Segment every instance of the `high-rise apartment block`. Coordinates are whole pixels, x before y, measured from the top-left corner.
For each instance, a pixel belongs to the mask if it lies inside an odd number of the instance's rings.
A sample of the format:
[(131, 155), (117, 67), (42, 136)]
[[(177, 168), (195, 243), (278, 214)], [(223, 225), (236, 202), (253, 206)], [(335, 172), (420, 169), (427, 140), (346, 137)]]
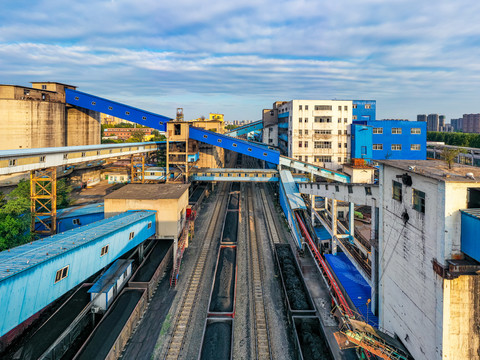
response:
[(480, 114), (464, 114), (462, 119), (461, 120), (460, 129), (465, 133), (480, 133)]
[(417, 114), (417, 121), (422, 121), (427, 122), (427, 115), (423, 114), (419, 114), (418, 116)]
[(427, 117), (427, 131), (440, 131), (439, 116), (438, 114), (429, 114)]

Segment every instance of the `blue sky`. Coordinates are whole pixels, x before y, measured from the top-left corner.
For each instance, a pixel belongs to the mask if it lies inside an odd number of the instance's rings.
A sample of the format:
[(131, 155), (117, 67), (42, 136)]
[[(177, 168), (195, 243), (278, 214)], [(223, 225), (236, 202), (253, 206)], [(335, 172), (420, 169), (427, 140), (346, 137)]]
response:
[(26, 85), (31, 81), (58, 81), (78, 86), (80, 90), (172, 117), (178, 107), (183, 107), (187, 120), (214, 112), (224, 113), (227, 120), (260, 119), (262, 108), (268, 108), (275, 100), (308, 99), (377, 99), (377, 118), (415, 118), (418, 113), (444, 113), (448, 119), (480, 111), (480, 0), (404, 0), (266, 1), (256, 0), (230, 1), (86, 0), (79, 1), (51, 0), (17, 0), (0, 2), (0, 83)]

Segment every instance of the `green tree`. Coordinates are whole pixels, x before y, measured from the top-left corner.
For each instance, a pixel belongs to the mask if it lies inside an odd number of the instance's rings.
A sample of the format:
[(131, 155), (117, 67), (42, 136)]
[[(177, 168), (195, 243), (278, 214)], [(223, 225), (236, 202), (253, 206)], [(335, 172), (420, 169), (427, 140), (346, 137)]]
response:
[(132, 133), (131, 137), (128, 140), (128, 142), (143, 142), (144, 140), (144, 132), (140, 130), (134, 130)]
[(57, 209), (61, 209), (70, 206), (71, 202), (71, 194), (72, 188), (67, 182), (64, 178), (63, 178), (59, 180), (58, 179), (56, 187), (57, 186), (56, 192), (57, 196)]
[(455, 161), (455, 160), (461, 151), (460, 149), (446, 148), (447, 147), (443, 148), (441, 156), (445, 161), (447, 164), (449, 169), (451, 169), (453, 164)]

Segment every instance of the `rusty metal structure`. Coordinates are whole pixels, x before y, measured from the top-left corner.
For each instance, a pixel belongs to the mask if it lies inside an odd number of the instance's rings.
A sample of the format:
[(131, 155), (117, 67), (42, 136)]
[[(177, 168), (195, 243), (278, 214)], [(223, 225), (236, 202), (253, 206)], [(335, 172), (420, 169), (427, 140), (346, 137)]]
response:
[(30, 178), (31, 217), (31, 233), (52, 235), (56, 233), (56, 205), (57, 201), (56, 192), (56, 183), (57, 177), (56, 168), (48, 168), (46, 169), (31, 171)]

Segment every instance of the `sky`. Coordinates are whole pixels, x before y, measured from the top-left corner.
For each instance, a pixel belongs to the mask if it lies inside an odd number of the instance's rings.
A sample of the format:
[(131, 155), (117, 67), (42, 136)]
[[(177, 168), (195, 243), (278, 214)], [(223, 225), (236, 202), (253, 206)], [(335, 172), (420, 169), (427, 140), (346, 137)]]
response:
[(224, 113), (226, 120), (261, 120), (262, 109), (271, 108), (273, 101), (299, 99), (377, 99), (377, 118), (398, 118), (415, 120), (417, 114), (437, 113), (446, 115), (447, 119), (460, 117), (465, 113), (480, 113), (480, 0), (321, 0), (267, 1), (257, 0), (228, 1), (94, 0), (71, 1), (59, 0), (5, 0), (0, 2), (0, 83), (28, 86), (31, 81), (55, 81), (78, 86), (79, 90), (174, 118), (177, 107), (183, 107), (186, 120), (208, 115), (209, 112)]

